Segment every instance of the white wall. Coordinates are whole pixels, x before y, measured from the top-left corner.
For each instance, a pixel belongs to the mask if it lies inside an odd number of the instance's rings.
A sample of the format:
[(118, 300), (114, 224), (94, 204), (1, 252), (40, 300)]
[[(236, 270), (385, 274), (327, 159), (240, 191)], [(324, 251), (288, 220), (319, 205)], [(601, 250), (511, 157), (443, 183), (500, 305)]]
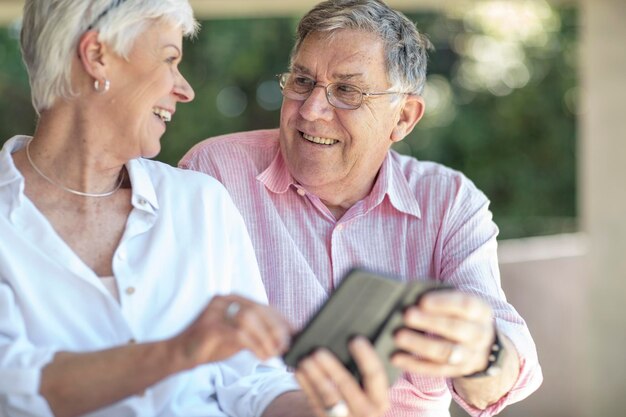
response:
[[(544, 376), (544, 382), (538, 390), (522, 402), (507, 407), (499, 416), (510, 417), (590, 417), (585, 408), (585, 381), (589, 376), (589, 353), (585, 344), (587, 329), (588, 300), (586, 295), (589, 283), (586, 264), (588, 260), (588, 237), (582, 234), (572, 234), (499, 242), (499, 252), (502, 284), (508, 299), (526, 320), (535, 341)], [(466, 416), (463, 411), (454, 405), (453, 416)]]
[(591, 377), (583, 381), (589, 389), (587, 416), (626, 416), (626, 165), (626, 46), (626, 0), (583, 0), (582, 5), (582, 45), (581, 64), (583, 113), (581, 119), (580, 153), (581, 161), (580, 170), (581, 219), (590, 239), (590, 286), (588, 301), (591, 312), (585, 337), (580, 341), (588, 343), (590, 351)]

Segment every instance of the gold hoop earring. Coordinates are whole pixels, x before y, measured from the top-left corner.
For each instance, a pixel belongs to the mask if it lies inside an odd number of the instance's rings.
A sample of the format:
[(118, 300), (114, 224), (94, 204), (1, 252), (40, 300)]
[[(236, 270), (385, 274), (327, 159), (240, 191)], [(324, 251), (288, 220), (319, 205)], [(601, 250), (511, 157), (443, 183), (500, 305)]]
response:
[(101, 91), (100, 81), (96, 79), (94, 82), (94, 90), (97, 92), (102, 93), (106, 93), (110, 88), (110, 81), (107, 79), (104, 80), (104, 84)]

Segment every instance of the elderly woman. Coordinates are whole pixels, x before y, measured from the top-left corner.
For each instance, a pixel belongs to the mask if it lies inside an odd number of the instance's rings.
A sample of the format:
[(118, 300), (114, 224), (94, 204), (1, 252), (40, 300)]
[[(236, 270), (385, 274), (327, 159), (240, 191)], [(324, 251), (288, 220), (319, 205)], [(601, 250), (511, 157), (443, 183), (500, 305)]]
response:
[(352, 346), (369, 390), (361, 390), (334, 358), (323, 351), (313, 355), (302, 371), (308, 374), (311, 407), (291, 376), (280, 366), (266, 360), (283, 352), (289, 343), (289, 329), (283, 319), (267, 306), (254, 254), (241, 218), (222, 186), (206, 175), (179, 170), (147, 159), (160, 151), (160, 139), (179, 104), (193, 100), (193, 90), (177, 69), (182, 57), (182, 37), (196, 32), (196, 23), (187, 0), (26, 0), (21, 46), (30, 78), (34, 106), (41, 116), (34, 137), (18, 136), (9, 140), (0, 153), (0, 408), (1, 416), (233, 416), (312, 415), (319, 411), (329, 390), (338, 387), (354, 415), (381, 411), (386, 399), (378, 361), (367, 343), (357, 340)]

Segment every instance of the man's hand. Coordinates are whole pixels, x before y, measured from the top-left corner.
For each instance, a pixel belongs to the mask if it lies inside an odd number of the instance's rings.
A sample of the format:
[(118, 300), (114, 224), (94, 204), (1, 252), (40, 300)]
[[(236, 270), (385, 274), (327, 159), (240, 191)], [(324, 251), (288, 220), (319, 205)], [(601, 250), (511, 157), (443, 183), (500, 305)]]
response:
[(296, 371), (296, 376), (302, 388), (306, 394), (317, 415), (321, 417), (333, 416), (372, 417), (381, 416), (388, 407), (388, 381), (382, 363), (370, 343), (362, 337), (358, 337), (351, 342), (349, 348), (352, 356), (355, 360), (363, 379), (363, 388), (359, 384), (334, 355), (327, 350), (323, 349), (318, 350), (310, 356), (300, 362)]
[(393, 364), (406, 371), (441, 377), (461, 377), (485, 369), (495, 334), (492, 310), (488, 304), (474, 296), (454, 290), (431, 292), (421, 299), (419, 304), (408, 309), (404, 315), (405, 328), (398, 331), (395, 336), (395, 342), (398, 349), (402, 351), (395, 354), (392, 359)]
[(179, 347), (185, 360), (191, 367), (206, 363), (224, 360), (242, 350), (248, 349), (261, 360), (265, 360), (283, 353), (289, 345), (290, 335), (289, 327), (285, 319), (272, 308), (235, 295), (215, 296), (205, 309), (189, 327), (173, 340)]
[(519, 359), (512, 342), (505, 336), (500, 334), (500, 341), (504, 349), (500, 354), (503, 355), (500, 372), (494, 375), (475, 378), (463, 378), (466, 376), (484, 370), (487, 366), (492, 344), (495, 339), (495, 329), (492, 309), (483, 301), (474, 296), (454, 290), (429, 293), (420, 300), (419, 304), (408, 309), (404, 316), (405, 327), (396, 333), (395, 340), (398, 349), (404, 351), (396, 353), (392, 358), (392, 363), (405, 371), (440, 377), (453, 378), (454, 390), (470, 404), (479, 409), (484, 409), (496, 402), (509, 391), (519, 376)]

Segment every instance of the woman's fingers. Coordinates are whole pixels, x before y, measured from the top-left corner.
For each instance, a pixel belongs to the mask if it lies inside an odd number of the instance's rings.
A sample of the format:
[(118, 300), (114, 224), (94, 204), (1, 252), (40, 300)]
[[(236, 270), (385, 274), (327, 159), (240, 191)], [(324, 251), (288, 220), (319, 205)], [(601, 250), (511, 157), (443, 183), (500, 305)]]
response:
[[(317, 410), (329, 410), (334, 408), (335, 413), (339, 410), (347, 410), (350, 416), (357, 417), (371, 417), (381, 415), (388, 406), (388, 383), (382, 362), (368, 341), (363, 338), (357, 338), (350, 343), (350, 351), (356, 363), (362, 378), (363, 387), (355, 380), (353, 376), (333, 354), (327, 350), (321, 349), (315, 352), (300, 363), (296, 374), (304, 390)], [(343, 406), (335, 407), (335, 405), (345, 403), (345, 409)]]

